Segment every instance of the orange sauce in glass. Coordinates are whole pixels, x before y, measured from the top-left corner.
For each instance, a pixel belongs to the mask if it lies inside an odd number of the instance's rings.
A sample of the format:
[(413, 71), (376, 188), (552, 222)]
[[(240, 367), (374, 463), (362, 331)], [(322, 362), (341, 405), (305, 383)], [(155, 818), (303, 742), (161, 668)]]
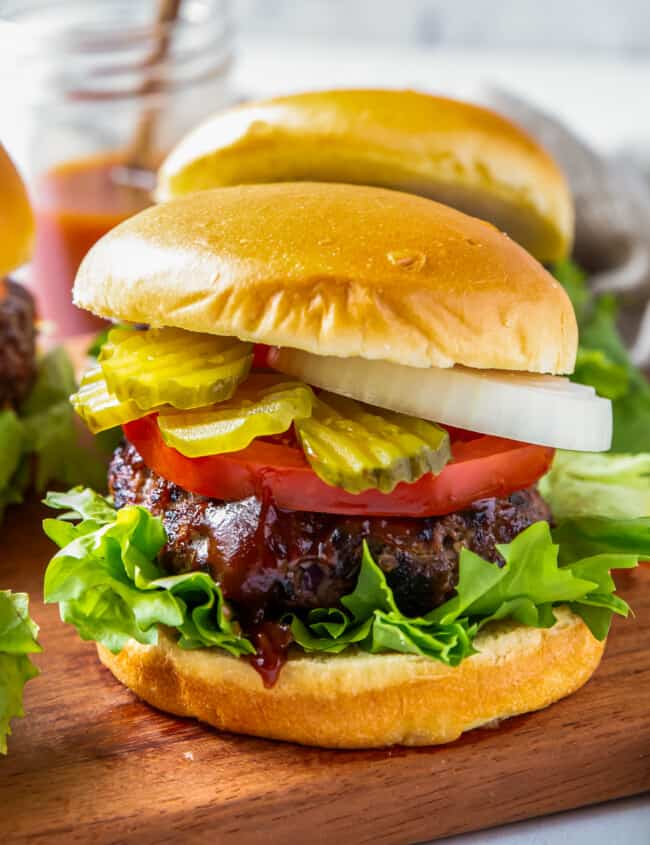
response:
[(71, 298), (71, 290), (77, 270), (85, 254), (98, 239), (116, 225), (152, 203), (149, 190), (126, 182), (123, 153), (111, 153), (63, 163), (44, 173), (37, 184), (34, 202), (36, 218), (36, 248), (31, 268), (30, 285), (38, 300), (40, 318), (55, 323), (55, 333), (61, 337), (84, 333), (104, 326), (104, 321), (73, 306)]

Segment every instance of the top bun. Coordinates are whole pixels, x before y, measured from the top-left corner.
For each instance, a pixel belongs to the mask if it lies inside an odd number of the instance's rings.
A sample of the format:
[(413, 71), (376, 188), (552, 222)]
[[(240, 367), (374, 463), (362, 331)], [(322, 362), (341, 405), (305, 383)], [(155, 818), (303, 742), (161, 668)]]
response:
[(455, 365), (548, 373), (572, 372), (577, 348), (577, 325), (571, 304), (561, 285), (528, 253), (489, 224), (422, 197), (377, 188), (304, 182), (233, 187), (202, 192), (148, 209), (117, 226), (90, 250), (79, 269), (73, 292), (75, 304), (103, 317), (224, 335), (326, 355), (384, 360), (417, 367), (448, 367)]
[(32, 251), (34, 234), (34, 220), (25, 187), (18, 173), (3, 147), (0, 144), (0, 278), (29, 260)]
[(383, 90), (338, 90), (300, 94), (241, 106), (215, 115), (183, 139), (161, 167), (157, 195), (163, 200), (214, 187), (282, 181), (320, 181), (383, 186), (423, 195), (494, 223), (543, 262), (560, 259), (570, 252), (573, 237), (574, 215), (571, 196), (564, 176), (549, 154), (517, 125), (486, 109), (458, 101), (409, 91)]

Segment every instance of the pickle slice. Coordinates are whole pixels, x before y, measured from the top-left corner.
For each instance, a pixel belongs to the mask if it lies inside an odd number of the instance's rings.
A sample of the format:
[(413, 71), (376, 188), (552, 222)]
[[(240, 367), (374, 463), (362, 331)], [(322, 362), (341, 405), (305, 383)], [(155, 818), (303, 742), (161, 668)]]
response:
[(130, 400), (123, 402), (109, 391), (100, 365), (95, 365), (84, 373), (78, 391), (69, 398), (75, 410), (84, 421), (93, 434), (115, 427), (143, 416), (143, 411), (134, 401)]
[(253, 373), (237, 391), (234, 398), (211, 407), (184, 411), (162, 408), (157, 419), (164, 441), (187, 457), (198, 457), (242, 450), (256, 437), (278, 434), (286, 431), (294, 421), (309, 416), (312, 410), (314, 395), (310, 387), (300, 382), (287, 381), (285, 376), (275, 374)]
[(428, 472), (438, 473), (444, 466), (451, 456), (448, 434), (445, 430), (432, 423), (420, 419), (373, 407), (330, 393), (321, 393), (315, 401), (312, 416), (296, 422), (296, 429), (308, 462), (319, 477), (328, 484), (339, 487), (351, 493), (360, 493), (368, 489), (377, 489), (385, 493), (391, 492), (399, 482), (414, 482)]
[(122, 401), (134, 400), (144, 412), (165, 403), (183, 410), (209, 405), (229, 399), (248, 374), (253, 360), (253, 346), (235, 338), (196, 333), (174, 328), (162, 328), (139, 331), (116, 329), (110, 331), (107, 342), (103, 345), (99, 359), (109, 389)]

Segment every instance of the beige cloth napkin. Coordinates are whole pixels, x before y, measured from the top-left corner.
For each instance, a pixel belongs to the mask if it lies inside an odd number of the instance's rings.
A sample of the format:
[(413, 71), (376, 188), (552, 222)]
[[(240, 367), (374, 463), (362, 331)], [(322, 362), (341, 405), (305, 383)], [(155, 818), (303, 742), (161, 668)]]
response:
[(604, 160), (564, 124), (516, 96), (499, 88), (489, 87), (480, 91), (479, 99), (482, 103), (507, 116), (524, 127), (542, 143), (560, 163), (568, 178), (576, 203), (576, 239), (574, 253), (576, 260), (589, 271), (589, 284), (596, 292), (616, 292), (621, 302), (621, 327), (635, 362), (640, 366), (650, 367), (650, 181), (632, 158), (623, 156)]

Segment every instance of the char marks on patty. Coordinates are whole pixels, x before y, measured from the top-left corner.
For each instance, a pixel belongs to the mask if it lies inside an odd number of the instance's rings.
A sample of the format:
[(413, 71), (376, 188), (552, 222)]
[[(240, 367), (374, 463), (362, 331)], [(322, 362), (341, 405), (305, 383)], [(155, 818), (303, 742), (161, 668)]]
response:
[(549, 508), (535, 489), (522, 490), (505, 498), (480, 500), (470, 509), (445, 516), (418, 519), (350, 516), (287, 511), (253, 497), (234, 502), (225, 502), (189, 493), (150, 470), (132, 445), (124, 444), (115, 451), (109, 470), (109, 486), (117, 507), (133, 504), (143, 505), (163, 521), (169, 539), (159, 561), (167, 572), (206, 571), (221, 585), (224, 593), (250, 621), (278, 617), (283, 611), (337, 606), (341, 597), (353, 590), (360, 565), (364, 538), (367, 542), (375, 560), (385, 573), (401, 610), (408, 615), (424, 614), (452, 597), (458, 578), (458, 562), (461, 549), (465, 546), (489, 561), (502, 563), (495, 545), (509, 542), (533, 522), (550, 519)]

